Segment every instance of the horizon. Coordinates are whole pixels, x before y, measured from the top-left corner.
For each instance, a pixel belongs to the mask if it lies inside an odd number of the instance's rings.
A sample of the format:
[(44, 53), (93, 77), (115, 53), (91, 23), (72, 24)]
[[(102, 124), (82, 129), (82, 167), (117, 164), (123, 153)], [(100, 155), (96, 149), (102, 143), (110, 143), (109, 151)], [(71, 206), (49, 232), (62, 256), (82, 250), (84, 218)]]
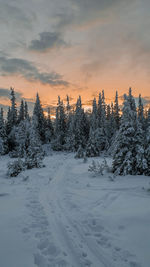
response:
[[(46, 115), (49, 108), (50, 108), (51, 118), (55, 118), (55, 116), (58, 100), (59, 95), (58, 94), (57, 98), (53, 104), (49, 103), (45, 105), (43, 105), (39, 92), (37, 91), (35, 95), (34, 99), (30, 99), (30, 102), (28, 99), (24, 98), (22, 93), (15, 91), (15, 89), (11, 87), (10, 88), (10, 89), (4, 89), (3, 88), (3, 93), (7, 92), (7, 96), (0, 97), (1, 100), (1, 98), (5, 99), (8, 103), (7, 105), (4, 105), (0, 103), (0, 108), (2, 108), (4, 112), (4, 116), (6, 117), (9, 106), (10, 108), (11, 102), (11, 97), (10, 93), (12, 88), (14, 90), (15, 94), (17, 109), (19, 112), (20, 105), (22, 100), (25, 102), (27, 102), (30, 116), (32, 116), (33, 111), (36, 99), (36, 95), (38, 94), (40, 99), (43, 110), (45, 115)], [(93, 98), (87, 101), (83, 101), (82, 96), (82, 94), (78, 95), (76, 99), (69, 96), (69, 101), (70, 105), (73, 109), (74, 110), (78, 97), (80, 96), (82, 101), (82, 106), (85, 112), (89, 112), (90, 113), (92, 112), (92, 108), (93, 100), (96, 99), (97, 104), (98, 102), (99, 94), (103, 91), (104, 91), (105, 101), (106, 105), (111, 105), (115, 100), (115, 96), (117, 91), (115, 91), (115, 95), (114, 95), (113, 99), (111, 99), (105, 95), (105, 90), (102, 90), (97, 92), (97, 95), (94, 95)], [(149, 109), (150, 107), (150, 102), (148, 97), (143, 98), (140, 92), (138, 96), (136, 97), (134, 94), (132, 89), (132, 94), (134, 98), (136, 106), (137, 108), (138, 106), (139, 95), (141, 96), (141, 98), (145, 111)], [(118, 99), (119, 106), (121, 111), (124, 100), (124, 95), (128, 95), (128, 91), (121, 95), (118, 94)], [(68, 95), (62, 99), (60, 95), (60, 99), (63, 103), (65, 107), (67, 103), (67, 97)], [(2, 89), (0, 89), (0, 93), (1, 91)], [(129, 87), (129, 88), (133, 89), (130, 87)]]

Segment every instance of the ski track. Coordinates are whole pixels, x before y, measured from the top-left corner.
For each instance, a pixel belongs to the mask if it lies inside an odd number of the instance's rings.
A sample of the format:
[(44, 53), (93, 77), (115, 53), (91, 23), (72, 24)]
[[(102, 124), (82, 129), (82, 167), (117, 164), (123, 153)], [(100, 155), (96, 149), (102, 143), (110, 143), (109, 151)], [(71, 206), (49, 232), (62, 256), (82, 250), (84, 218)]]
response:
[[(86, 219), (80, 208), (71, 202), (71, 197), (74, 195), (69, 192), (69, 185), (66, 189), (66, 184), (70, 182), (73, 161), (69, 161), (69, 155), (66, 161), (60, 159), (52, 167), (53, 171), (50, 175), (50, 178), (46, 177), (37, 177), (40, 182), (31, 184), (27, 189), (27, 205), (30, 215), (30, 223), (21, 230), (26, 236), (34, 235), (36, 242), (36, 246), (34, 256), (34, 262), (35, 266), (40, 267), (82, 267), (86, 266), (101, 267), (115, 267), (117, 266), (140, 267), (140, 265), (134, 261), (134, 255), (132, 255), (127, 251), (122, 251), (120, 247), (113, 245), (114, 237), (104, 226), (101, 222), (99, 218), (93, 218), (90, 210), (98, 206), (105, 209), (108, 206), (119, 197), (119, 192), (108, 191), (99, 199), (90, 206), (89, 207), (89, 213)], [(77, 214), (80, 214), (79, 218), (70, 215), (69, 209), (71, 208), (77, 210)], [(120, 231), (124, 228), (120, 226)]]

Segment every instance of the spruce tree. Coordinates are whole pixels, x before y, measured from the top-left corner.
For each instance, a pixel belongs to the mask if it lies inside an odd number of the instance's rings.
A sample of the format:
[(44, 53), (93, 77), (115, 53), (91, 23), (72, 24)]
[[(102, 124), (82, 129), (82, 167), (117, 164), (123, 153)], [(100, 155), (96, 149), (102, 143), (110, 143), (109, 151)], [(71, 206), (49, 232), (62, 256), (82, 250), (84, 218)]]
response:
[(52, 124), (50, 112), (50, 108), (48, 108), (48, 115), (46, 120), (45, 135), (45, 139), (46, 143), (50, 143), (52, 141), (54, 134), (54, 129)]
[(140, 174), (144, 174), (147, 169), (147, 162), (145, 157), (144, 144), (144, 133), (142, 127), (142, 126), (138, 120), (137, 115), (135, 102), (133, 97), (131, 87), (129, 90), (129, 95), (125, 97), (122, 119), (121, 118), (121, 123), (117, 139), (117, 145), (116, 150), (114, 155), (113, 166), (113, 171), (121, 175), (132, 174), (130, 175)]
[(45, 140), (45, 119), (43, 110), (40, 99), (38, 94), (37, 92), (36, 101), (34, 107), (33, 114), (34, 118), (36, 115), (36, 121), (37, 121), (36, 125), (38, 134), (39, 134), (40, 139), (44, 144)]
[(117, 131), (119, 129), (120, 123), (120, 116), (119, 112), (120, 112), (118, 100), (118, 92), (116, 91), (115, 101), (113, 110), (114, 116), (116, 127)]
[(28, 130), (28, 134), (26, 140), (26, 148), (25, 161), (25, 165), (27, 169), (38, 168), (44, 167), (42, 162), (44, 157), (44, 153), (42, 147), (41, 140), (40, 142), (40, 137), (37, 131), (38, 123), (37, 116), (33, 116), (31, 126)]
[(138, 108), (138, 119), (141, 125), (142, 125), (142, 129), (145, 130), (146, 126), (146, 120), (144, 114), (144, 108), (141, 96), (141, 94), (139, 95)]
[(18, 125), (15, 132), (16, 147), (17, 153), (20, 158), (25, 157), (26, 153), (26, 148), (28, 147), (27, 142), (28, 137), (29, 133), (29, 129), (30, 129), (32, 125), (31, 124), (29, 121), (30, 120), (22, 120)]
[(16, 102), (15, 93), (13, 88), (10, 88), (11, 102), (11, 107), (8, 108), (7, 118), (6, 129), (7, 135), (9, 135), (14, 126), (18, 125), (17, 124), (17, 113)]
[(60, 96), (58, 96), (58, 102), (56, 110), (56, 114), (55, 127), (55, 139), (52, 144), (53, 149), (56, 150), (63, 150), (64, 148), (66, 136), (66, 117), (64, 107), (63, 101), (60, 100)]
[(25, 101), (21, 100), (20, 108), (18, 116), (18, 123), (19, 123), (25, 119), (25, 113), (24, 102)]
[(74, 115), (73, 110), (72, 112), (70, 107), (69, 112), (67, 112), (66, 130), (65, 144), (64, 148), (69, 151), (74, 151), (75, 144), (74, 141), (75, 143), (74, 127)]
[(17, 109), (16, 105), (17, 107), (16, 102), (15, 92), (13, 88), (10, 88), (11, 92), (10, 95), (11, 93), (11, 107), (10, 111), (11, 121), (12, 127), (17, 125)]
[(105, 100), (104, 91), (102, 91), (102, 96), (100, 92), (98, 102), (97, 114), (98, 128), (97, 126), (96, 134), (97, 142), (99, 146), (99, 150), (100, 152), (108, 148), (107, 132), (106, 127), (106, 107)]
[(98, 121), (97, 118), (97, 105), (96, 100), (94, 97), (93, 104), (91, 117), (90, 124), (90, 129), (88, 142), (86, 146), (86, 156), (90, 157), (94, 157), (99, 155), (99, 150), (100, 150), (98, 145), (97, 134)]
[(76, 103), (76, 108), (74, 118), (73, 133), (74, 131), (74, 147), (77, 152), (78, 149), (80, 145), (83, 149), (86, 146), (89, 135), (89, 126), (86, 114), (84, 113), (84, 109), (82, 107), (81, 97), (79, 96)]
[(135, 129), (133, 124), (134, 120), (133, 110), (131, 110), (129, 99), (126, 95), (125, 97), (123, 109), (123, 114), (121, 119), (121, 123), (118, 136), (117, 139), (117, 146), (114, 154), (113, 163), (113, 172), (117, 173), (118, 175), (122, 175), (133, 174), (134, 160), (132, 152), (135, 145)]
[(150, 176), (150, 108), (148, 111), (147, 123), (146, 134), (145, 150), (145, 155), (147, 162), (147, 170), (145, 170), (145, 174), (149, 176)]
[(4, 120), (3, 115), (3, 110), (1, 107), (0, 114), (0, 154), (3, 155), (7, 153), (8, 153), (8, 141), (6, 132)]
[(147, 162), (145, 155), (145, 148), (144, 144), (145, 140), (145, 133), (143, 129), (142, 124), (137, 120), (136, 124), (135, 133), (135, 145), (133, 149), (134, 164), (133, 165), (133, 174), (137, 174), (140, 175), (144, 174), (147, 170), (148, 167)]
[(28, 109), (28, 105), (26, 101), (25, 100), (24, 109), (24, 116), (26, 120), (29, 120), (30, 119)]
[(16, 101), (15, 92), (13, 88), (10, 88), (11, 102), (11, 107), (9, 107), (7, 115), (6, 130), (8, 138), (8, 145), (9, 151), (11, 151), (15, 150), (16, 142), (15, 137), (15, 133), (18, 122), (17, 109)]

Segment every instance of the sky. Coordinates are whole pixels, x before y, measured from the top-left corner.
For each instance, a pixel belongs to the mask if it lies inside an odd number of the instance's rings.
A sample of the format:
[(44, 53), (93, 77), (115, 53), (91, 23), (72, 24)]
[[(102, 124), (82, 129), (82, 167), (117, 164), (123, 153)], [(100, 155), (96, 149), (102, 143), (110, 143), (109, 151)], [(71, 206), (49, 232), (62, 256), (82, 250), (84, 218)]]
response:
[(133, 93), (137, 98), (140, 92), (143, 98), (144, 104), (150, 104), (150, 15), (149, 17), (150, 4), (150, 0), (25, 0), (0, 0), (0, 100), (0, 104), (5, 108), (9, 103), (9, 89), (11, 86), (15, 88), (18, 104), (21, 98), (28, 102), (31, 109), (32, 109), (36, 94), (38, 92), (44, 107), (56, 105), (58, 94), (64, 100), (68, 94), (73, 103), (80, 94), (85, 105), (89, 105), (94, 97), (97, 97), (99, 92), (104, 89), (107, 102), (111, 102), (114, 98), (117, 89), (121, 100), (122, 95), (127, 92), (129, 87), (132, 87)]

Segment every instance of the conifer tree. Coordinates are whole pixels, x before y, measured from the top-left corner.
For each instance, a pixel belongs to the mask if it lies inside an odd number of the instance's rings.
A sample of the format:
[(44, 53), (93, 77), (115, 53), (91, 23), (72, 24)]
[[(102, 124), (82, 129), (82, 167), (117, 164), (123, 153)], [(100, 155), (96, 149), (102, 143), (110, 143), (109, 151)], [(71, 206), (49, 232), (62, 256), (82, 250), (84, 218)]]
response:
[(9, 107), (7, 115), (6, 130), (6, 131), (8, 138), (8, 145), (9, 151), (10, 151), (14, 150), (16, 145), (15, 134), (15, 129), (17, 125), (18, 121), (17, 112), (15, 92), (13, 88), (10, 88), (11, 102), (11, 107)]
[(29, 120), (30, 119), (28, 109), (28, 105), (26, 101), (25, 100), (24, 109), (24, 116), (26, 120)]
[(67, 100), (66, 111), (67, 112), (66, 115), (66, 131), (65, 144), (64, 148), (69, 151), (74, 151), (74, 139), (75, 141), (74, 135), (74, 131), (73, 133), (74, 127), (74, 113), (72, 109), (71, 108), (70, 102), (69, 100), (69, 96), (67, 96)]
[(148, 111), (147, 123), (146, 134), (145, 150), (145, 155), (147, 162), (147, 170), (145, 170), (145, 174), (149, 176), (150, 176), (150, 108)]
[(10, 111), (11, 121), (12, 127), (16, 125), (17, 123), (17, 112), (16, 101), (15, 92), (13, 88), (10, 88), (11, 92), (10, 95), (11, 93), (11, 107)]
[(17, 124), (17, 113), (16, 102), (15, 93), (13, 88), (10, 88), (11, 102), (11, 107), (8, 108), (7, 118), (6, 129), (7, 135), (9, 135), (14, 126), (18, 125)]
[(40, 139), (44, 144), (45, 140), (45, 119), (43, 110), (40, 99), (38, 94), (37, 92), (36, 101), (34, 107), (33, 114), (34, 118), (36, 116), (37, 123), (36, 125), (38, 133), (40, 137)]
[(40, 138), (40, 137), (37, 131), (38, 123), (37, 116), (33, 116), (31, 126), (28, 130), (28, 134), (26, 140), (26, 148), (25, 161), (25, 165), (27, 169), (38, 168), (39, 168), (43, 167), (43, 163), (42, 163), (44, 155), (44, 154), (41, 143)]
[(24, 102), (25, 101), (21, 100), (20, 108), (18, 116), (18, 123), (19, 123), (25, 119), (25, 113)]
[(21, 120), (19, 124), (15, 128), (15, 137), (16, 147), (17, 155), (21, 158), (23, 158), (25, 156), (26, 150), (26, 144), (29, 131), (29, 130), (31, 126), (30, 122), (27, 120)]
[(79, 150), (78, 149), (80, 145), (82, 148), (85, 148), (89, 135), (89, 125), (88, 123), (86, 114), (84, 113), (84, 109), (82, 107), (81, 97), (79, 95), (79, 98), (77, 100), (75, 113), (74, 118), (73, 133), (74, 131), (74, 146), (75, 150)]
[(90, 124), (93, 131), (94, 130), (95, 131), (96, 130), (98, 126), (98, 122), (97, 119), (98, 113), (96, 100), (94, 97), (92, 109), (91, 120)]
[(119, 112), (120, 112), (118, 101), (118, 92), (116, 91), (115, 101), (113, 110), (114, 116), (116, 127), (117, 131), (119, 129), (120, 123), (120, 116)]
[(136, 108), (134, 98), (133, 99), (131, 88), (129, 90), (129, 95), (125, 97), (122, 119), (121, 120), (121, 124), (117, 140), (117, 147), (114, 156), (113, 167), (113, 171), (121, 175), (132, 174), (130, 175), (137, 174), (144, 174), (147, 169), (147, 162), (145, 157), (144, 148), (144, 136), (142, 127), (140, 123), (137, 118)]
[(106, 129), (106, 107), (105, 100), (104, 91), (102, 91), (102, 96), (100, 92), (98, 102), (97, 115), (98, 127), (96, 131), (97, 144), (98, 144), (100, 152), (108, 148), (108, 143)]
[(6, 132), (8, 136), (11, 131), (12, 126), (11, 123), (11, 111), (9, 106), (8, 109), (7, 114), (6, 127)]
[(94, 98), (93, 102), (93, 106), (92, 111), (90, 123), (90, 129), (88, 142), (86, 148), (86, 156), (90, 157), (94, 157), (99, 155), (99, 149), (100, 151), (99, 144), (97, 138), (97, 130), (98, 126), (97, 113), (97, 108), (96, 99)]
[(52, 124), (50, 112), (50, 108), (48, 108), (48, 115), (46, 121), (45, 135), (46, 143), (48, 143), (52, 141), (54, 134), (54, 129)]
[(138, 108), (138, 119), (141, 125), (142, 125), (142, 129), (145, 130), (146, 128), (146, 120), (144, 116), (144, 108), (141, 96), (141, 94), (139, 95)]
[(133, 174), (137, 174), (140, 175), (144, 174), (147, 170), (148, 167), (147, 162), (145, 155), (145, 144), (144, 146), (145, 138), (145, 133), (143, 129), (142, 125), (137, 119), (136, 123), (135, 134), (135, 145), (133, 149), (133, 155), (134, 159), (133, 170), (132, 169)]
[(123, 110), (123, 114), (121, 119), (121, 123), (118, 136), (117, 139), (117, 145), (113, 160), (113, 172), (117, 173), (118, 175), (122, 175), (133, 174), (134, 159), (132, 154), (133, 148), (135, 145), (135, 129), (133, 123), (134, 119), (133, 110), (131, 110), (129, 99), (126, 95), (125, 97)]
[(55, 139), (52, 144), (53, 149), (56, 150), (63, 150), (65, 144), (66, 130), (66, 117), (64, 107), (63, 101), (60, 100), (60, 96), (58, 96), (58, 102), (56, 110), (56, 114), (55, 127)]
[(71, 111), (70, 100), (69, 101), (69, 96), (67, 94), (67, 101), (66, 110), (66, 114), (67, 120), (69, 117), (69, 115)]
[(97, 116), (98, 123), (98, 127), (101, 128), (102, 126), (102, 118), (103, 114), (102, 101), (101, 93), (99, 93), (98, 105), (97, 110), (97, 114), (98, 118)]
[(1, 107), (0, 114), (0, 154), (3, 155), (7, 153), (8, 153), (8, 141), (6, 132), (4, 120), (3, 115), (3, 110)]

